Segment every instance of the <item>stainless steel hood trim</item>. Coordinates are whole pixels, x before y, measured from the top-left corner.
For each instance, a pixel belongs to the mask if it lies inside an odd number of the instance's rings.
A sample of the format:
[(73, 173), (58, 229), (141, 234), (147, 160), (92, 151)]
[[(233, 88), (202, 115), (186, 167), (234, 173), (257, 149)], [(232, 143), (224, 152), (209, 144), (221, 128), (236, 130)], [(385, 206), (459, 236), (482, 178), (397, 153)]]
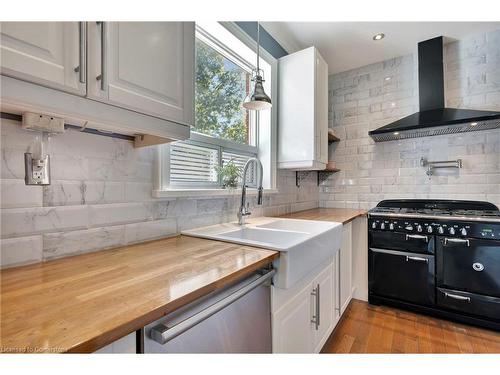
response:
[(441, 135), (470, 132), (495, 129), (500, 128), (500, 119), (488, 120), (490, 121), (477, 122), (478, 125), (472, 126), (470, 122), (450, 125), (445, 125), (429, 127), (422, 126), (422, 128), (407, 130), (401, 130), (384, 133), (380, 133), (370, 134), (372, 138), (377, 142), (424, 137), (429, 136)]
[(375, 213), (369, 213), (369, 216), (378, 217), (388, 217), (411, 218), (420, 219), (443, 220), (447, 220), (468, 221), (489, 222), (500, 223), (500, 218), (479, 217), (473, 216), (474, 217), (468, 216), (441, 216), (437, 215), (415, 214), (409, 214), (387, 213), (379, 213), (373, 212)]

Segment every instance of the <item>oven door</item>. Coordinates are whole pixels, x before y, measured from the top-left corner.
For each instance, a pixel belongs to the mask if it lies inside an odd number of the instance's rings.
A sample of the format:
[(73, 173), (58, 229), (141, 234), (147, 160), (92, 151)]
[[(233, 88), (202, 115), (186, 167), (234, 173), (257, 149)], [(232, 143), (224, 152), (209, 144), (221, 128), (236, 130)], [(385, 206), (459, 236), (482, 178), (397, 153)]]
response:
[(387, 297), (418, 304), (431, 305), (435, 304), (435, 263), (433, 255), (424, 254), (420, 254), (375, 248), (369, 248), (369, 290), (370, 294)]
[(383, 231), (369, 230), (369, 246), (375, 248), (379, 248), (396, 250), (410, 252), (434, 254), (434, 236), (422, 234), (411, 234), (396, 232)]
[(451, 289), (491, 296), (500, 297), (500, 240), (469, 239), (438, 237), (436, 254), (437, 268), (437, 280), (438, 286)]

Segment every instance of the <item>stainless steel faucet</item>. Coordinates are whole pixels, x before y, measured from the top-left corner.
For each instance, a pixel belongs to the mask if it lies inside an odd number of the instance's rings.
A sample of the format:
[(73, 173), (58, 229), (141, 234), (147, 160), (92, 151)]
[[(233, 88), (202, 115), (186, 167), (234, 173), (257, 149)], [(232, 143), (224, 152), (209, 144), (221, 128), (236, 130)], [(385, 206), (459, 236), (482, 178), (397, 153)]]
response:
[(262, 204), (263, 187), (262, 186), (263, 168), (261, 163), (258, 159), (254, 158), (250, 158), (246, 163), (243, 170), (242, 179), (242, 189), (241, 204), (237, 215), (239, 225), (245, 225), (245, 217), (251, 215), (251, 213), (249, 210), (249, 204), (246, 200), (246, 187), (247, 189), (246, 181), (248, 168), (251, 163), (254, 163), (256, 168), (258, 168), (257, 179), (258, 193), (257, 204), (260, 205)]

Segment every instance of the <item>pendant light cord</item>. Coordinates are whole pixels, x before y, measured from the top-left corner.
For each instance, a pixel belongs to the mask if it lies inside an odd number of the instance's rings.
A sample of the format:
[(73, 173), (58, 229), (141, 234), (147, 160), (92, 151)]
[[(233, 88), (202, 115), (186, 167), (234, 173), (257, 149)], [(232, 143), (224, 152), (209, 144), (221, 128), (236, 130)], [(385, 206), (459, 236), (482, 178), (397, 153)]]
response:
[(259, 63), (260, 57), (260, 24), (257, 20), (257, 75), (260, 75)]

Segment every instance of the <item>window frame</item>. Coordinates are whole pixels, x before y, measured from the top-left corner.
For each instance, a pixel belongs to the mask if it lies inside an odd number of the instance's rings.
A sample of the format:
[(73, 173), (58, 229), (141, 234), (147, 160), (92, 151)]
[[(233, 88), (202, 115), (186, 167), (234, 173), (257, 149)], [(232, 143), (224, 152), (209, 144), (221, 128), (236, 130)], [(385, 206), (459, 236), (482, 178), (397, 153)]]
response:
[[(278, 94), (277, 90), (278, 70), (278, 62), (274, 57), (261, 47), (260, 58), (270, 66), (271, 79), (270, 86), (274, 104), (270, 111), (269, 128), (265, 139), (261, 139), (258, 113), (250, 112), (255, 117), (253, 133), (249, 132), (254, 144), (244, 144), (225, 139), (213, 137), (209, 135), (197, 132), (192, 127), (190, 139), (182, 141), (188, 144), (218, 149), (220, 162), (224, 151), (252, 157), (256, 157), (263, 161), (264, 168), (269, 171), (263, 175), (264, 186), (268, 192), (276, 192), (277, 116), (277, 110)], [(194, 195), (203, 195), (207, 193), (221, 195), (229, 195), (238, 194), (242, 189), (227, 190), (222, 188), (220, 181), (216, 183), (197, 182), (187, 183), (170, 183), (170, 144), (165, 144), (157, 148), (156, 157), (156, 181), (153, 193), (154, 197), (182, 196), (183, 191), (189, 196)], [(204, 38), (210, 41), (208, 45), (242, 68), (252, 68), (250, 64), (235, 52), (223, 45), (219, 41), (212, 37), (201, 27), (196, 27), (202, 37), (201, 40), (206, 43)], [(231, 33), (240, 41), (253, 50), (256, 48), (256, 42), (233, 22), (220, 22), (218, 23)], [(268, 150), (263, 150), (262, 144), (266, 146)], [(265, 158), (264, 162), (261, 157)]]

